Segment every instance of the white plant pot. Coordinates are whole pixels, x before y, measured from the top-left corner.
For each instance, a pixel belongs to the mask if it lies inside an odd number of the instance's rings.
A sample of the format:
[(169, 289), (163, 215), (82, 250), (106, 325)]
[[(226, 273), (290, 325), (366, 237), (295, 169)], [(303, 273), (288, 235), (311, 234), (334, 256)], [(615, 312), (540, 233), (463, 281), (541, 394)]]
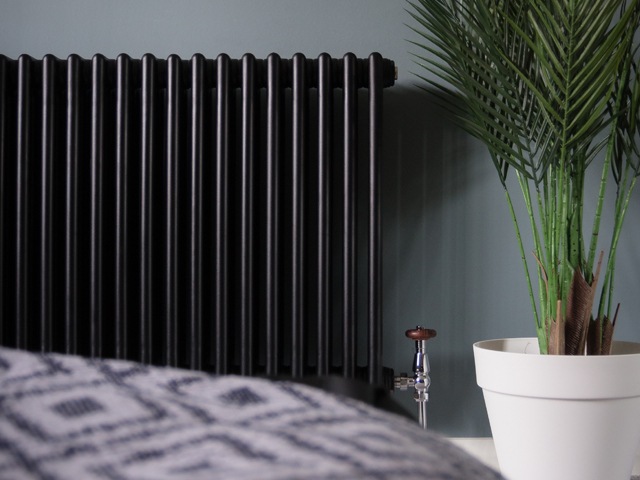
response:
[(477, 384), (482, 387), (499, 464), (503, 475), (510, 480), (629, 480), (640, 441), (640, 344), (627, 342), (614, 342), (613, 354), (609, 356), (560, 356), (540, 355), (536, 337), (484, 341), (474, 344)]

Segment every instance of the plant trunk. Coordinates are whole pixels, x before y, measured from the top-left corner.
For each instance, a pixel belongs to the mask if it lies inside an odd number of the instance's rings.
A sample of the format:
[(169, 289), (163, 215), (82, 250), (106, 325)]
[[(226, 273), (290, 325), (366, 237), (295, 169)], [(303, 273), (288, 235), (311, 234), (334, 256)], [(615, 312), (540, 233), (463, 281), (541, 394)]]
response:
[(596, 320), (592, 320), (589, 325), (588, 337), (587, 354), (590, 355), (610, 355), (611, 351), (612, 341), (615, 323), (605, 316)]
[(570, 355), (579, 355), (584, 354), (589, 324), (595, 293), (595, 285), (589, 285), (580, 272), (577, 269), (574, 273), (567, 302), (567, 306), (565, 328), (565, 337), (566, 341), (565, 350), (565, 354)]
[(580, 270), (575, 268), (568, 294), (565, 316), (563, 322), (561, 305), (558, 305), (556, 319), (551, 325), (549, 333), (549, 354), (564, 355), (608, 355), (610, 351), (614, 325), (606, 317), (596, 320), (591, 320), (597, 285), (602, 263), (603, 253), (601, 253), (593, 280), (590, 285)]

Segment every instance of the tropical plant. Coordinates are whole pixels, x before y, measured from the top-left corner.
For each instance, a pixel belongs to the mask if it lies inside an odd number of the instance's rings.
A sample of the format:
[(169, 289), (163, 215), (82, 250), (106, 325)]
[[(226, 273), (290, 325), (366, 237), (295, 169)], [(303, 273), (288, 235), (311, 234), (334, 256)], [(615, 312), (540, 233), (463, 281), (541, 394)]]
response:
[[(521, 254), (541, 352), (559, 354), (608, 354), (618, 311), (612, 302), (617, 247), (623, 222), (640, 169), (638, 138), (640, 131), (640, 84), (637, 63), (638, 47), (636, 37), (640, 23), (639, 0), (415, 0), (408, 9), (418, 26), (410, 27), (423, 38), (414, 44), (422, 49), (415, 62), (426, 70), (419, 76), (453, 116), (457, 123), (487, 146), (505, 193)], [(605, 213), (605, 193), (612, 178), (615, 183), (615, 200), (612, 206), (612, 232), (606, 248), (599, 249), (601, 218)], [(528, 215), (518, 221), (507, 179), (508, 172), (515, 173)], [(526, 221), (530, 224), (535, 261), (527, 262), (519, 223)], [(588, 191), (585, 174), (591, 165), (602, 169), (596, 191)], [(584, 201), (594, 201), (594, 213), (590, 232), (585, 233)], [(530, 266), (537, 270), (537, 301), (534, 289)], [(608, 254), (603, 266), (604, 250)]]

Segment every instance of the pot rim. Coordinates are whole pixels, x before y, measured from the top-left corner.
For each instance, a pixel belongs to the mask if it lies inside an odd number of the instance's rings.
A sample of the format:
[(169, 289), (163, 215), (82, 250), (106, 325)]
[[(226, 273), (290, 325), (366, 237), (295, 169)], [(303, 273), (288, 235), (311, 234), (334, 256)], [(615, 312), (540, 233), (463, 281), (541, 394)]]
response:
[[(532, 350), (533, 345), (537, 351), (537, 337), (510, 338), (480, 341), (473, 344), (477, 383), (483, 389), (505, 394), (547, 398), (572, 399), (603, 399), (633, 397), (640, 396), (640, 343), (615, 341), (616, 347), (628, 352), (627, 348), (635, 352), (602, 356), (583, 356), (541, 355)], [(506, 347), (508, 351), (503, 351), (501, 347)]]
[(612, 351), (611, 355), (600, 356), (596, 355), (589, 356), (585, 355), (539, 355), (538, 341), (537, 337), (507, 337), (503, 338), (489, 339), (475, 342), (472, 347), (475, 349), (489, 350), (501, 354), (520, 354), (537, 355), (544, 358), (586, 359), (600, 359), (625, 355), (640, 355), (640, 342), (614, 340), (612, 346)]

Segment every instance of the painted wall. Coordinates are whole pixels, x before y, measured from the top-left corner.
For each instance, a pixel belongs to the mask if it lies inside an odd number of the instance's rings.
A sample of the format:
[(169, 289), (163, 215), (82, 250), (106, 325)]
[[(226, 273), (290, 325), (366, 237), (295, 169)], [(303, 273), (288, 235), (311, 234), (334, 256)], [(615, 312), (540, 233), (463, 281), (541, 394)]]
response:
[[(260, 58), (274, 51), (287, 58), (299, 51), (312, 58), (323, 51), (338, 56), (350, 51), (361, 57), (375, 51), (395, 61), (400, 71), (397, 85), (385, 92), (385, 124), (383, 180), (385, 363), (399, 372), (411, 368), (413, 344), (403, 336), (405, 330), (419, 324), (438, 329), (438, 337), (430, 342), (432, 381), (429, 421), (432, 429), (454, 436), (478, 436), (490, 434), (480, 391), (475, 384), (471, 345), (476, 340), (508, 336), (533, 336), (534, 330), (516, 245), (502, 190), (483, 147), (444, 121), (435, 107), (414, 84), (419, 81), (410, 73), (418, 70), (409, 52), (416, 51), (406, 39), (418, 39), (404, 23), (412, 23), (403, 0), (0, 0), (0, 53), (14, 58), (25, 52), (38, 58), (50, 52), (62, 58), (73, 52), (89, 58), (97, 52), (112, 57), (124, 52), (136, 58), (147, 52), (163, 58), (174, 52), (185, 59), (198, 52), (210, 57), (224, 52), (236, 57), (250, 51)], [(640, 341), (640, 296), (640, 249), (636, 240), (640, 235), (640, 200), (637, 195), (621, 242), (617, 299), (623, 304), (617, 338)], [(413, 401), (407, 392), (395, 394), (412, 411)]]

